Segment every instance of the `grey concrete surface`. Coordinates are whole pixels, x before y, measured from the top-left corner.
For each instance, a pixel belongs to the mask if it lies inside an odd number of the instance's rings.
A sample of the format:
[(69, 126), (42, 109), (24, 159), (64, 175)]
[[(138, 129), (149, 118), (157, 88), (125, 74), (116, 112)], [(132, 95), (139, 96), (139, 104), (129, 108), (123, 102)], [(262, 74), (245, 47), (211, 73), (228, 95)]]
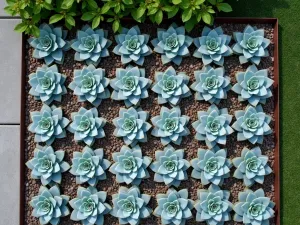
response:
[(7, 4), (6, 5), (6, 0), (0, 0), (0, 16), (8, 16), (4, 10), (4, 6), (5, 8)]
[(19, 167), (20, 152), (19, 139), (20, 139), (19, 130), (20, 129), (19, 125), (0, 125), (0, 189), (0, 219), (1, 217), (0, 224), (3, 225), (15, 225), (19, 224)]

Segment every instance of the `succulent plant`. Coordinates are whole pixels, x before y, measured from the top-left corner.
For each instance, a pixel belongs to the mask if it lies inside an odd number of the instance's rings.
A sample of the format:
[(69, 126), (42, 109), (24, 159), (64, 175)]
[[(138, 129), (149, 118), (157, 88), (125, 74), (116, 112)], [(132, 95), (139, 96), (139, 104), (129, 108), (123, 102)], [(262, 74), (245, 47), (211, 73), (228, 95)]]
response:
[(48, 105), (52, 103), (53, 100), (60, 102), (63, 95), (67, 93), (67, 90), (64, 84), (65, 80), (66, 80), (66, 76), (59, 73), (56, 65), (51, 65), (53, 66), (48, 67), (45, 65), (41, 66), (43, 67), (38, 67), (35, 73), (30, 74), (29, 77), (29, 83), (31, 86), (31, 88), (29, 92), (33, 97), (34, 95), (35, 100), (40, 100), (44, 103)]
[(41, 111), (36, 111), (30, 112), (30, 117), (33, 122), (29, 125), (28, 130), (33, 133), (35, 133), (35, 136), (34, 141), (37, 142), (44, 142), (48, 145), (51, 145), (56, 138), (62, 138), (66, 137), (66, 133), (65, 128), (69, 123), (69, 121), (67, 118), (63, 117), (63, 113), (61, 108), (60, 107), (58, 108), (54, 105), (50, 107), (49, 106), (44, 104), (41, 109)]
[(201, 141), (205, 141), (207, 146), (212, 149), (217, 143), (224, 145), (226, 144), (226, 137), (232, 133), (233, 133), (233, 129), (229, 125), (232, 119), (232, 116), (228, 114), (227, 108), (219, 109), (216, 105), (212, 105), (208, 108), (207, 112), (203, 111), (198, 111), (198, 120), (191, 124), (196, 131), (196, 139)]
[(86, 143), (86, 144), (90, 146), (94, 144), (96, 138), (101, 138), (105, 137), (105, 134), (103, 128), (106, 123), (106, 121), (103, 117), (98, 117), (98, 112), (96, 108), (92, 108), (88, 110), (82, 107), (81, 107), (78, 112), (73, 112), (71, 115), (73, 122), (68, 126), (68, 130), (72, 133), (74, 133), (74, 139), (77, 141), (82, 141)]
[(86, 182), (90, 185), (92, 186), (96, 186), (98, 182), (98, 181), (107, 179), (106, 178), (106, 174), (105, 170), (107, 170), (111, 164), (108, 160), (103, 158), (104, 157), (104, 153), (102, 148), (101, 148), (94, 150), (91, 148), (87, 146), (85, 146), (82, 153), (80, 152), (73, 152), (72, 167), (70, 171), (70, 173), (76, 176), (76, 183), (78, 184), (82, 184)]
[(41, 24), (39, 28), (40, 32), (40, 36), (36, 38), (37, 37), (32, 37), (28, 39), (28, 43), (34, 48), (33, 55), (34, 58), (40, 59), (44, 59), (45, 63), (48, 65), (52, 64), (54, 62), (60, 64), (62, 64), (64, 60), (64, 51), (66, 51), (70, 49), (70, 45), (68, 41), (65, 40), (65, 39), (67, 35), (67, 31), (62, 29), (61, 27), (55, 27), (55, 28), (51, 25), (49, 25), (44, 23), (42, 24)]
[(242, 150), (241, 157), (237, 157), (233, 159), (233, 165), (237, 168), (233, 176), (238, 179), (243, 179), (244, 183), (244, 185), (248, 187), (252, 186), (255, 182), (262, 184), (263, 184), (264, 180), (264, 176), (269, 174), (272, 173), (272, 169), (267, 165), (268, 160), (268, 156), (262, 155), (261, 149), (258, 147), (256, 147), (252, 149), (245, 148)]
[(71, 220), (76, 221), (80, 221), (84, 225), (90, 225), (94, 224), (99, 225), (104, 225), (104, 216), (110, 212), (111, 208), (109, 204), (105, 202), (107, 197), (107, 193), (103, 191), (99, 191), (94, 187), (90, 187), (86, 188), (82, 187), (78, 187), (77, 192), (77, 197), (71, 200), (70, 203), (71, 207), (74, 209), (71, 214)]
[(266, 103), (266, 99), (272, 96), (272, 92), (270, 89), (274, 81), (272, 79), (268, 78), (268, 70), (266, 69), (262, 70), (258, 70), (256, 66), (252, 65), (247, 68), (246, 72), (239, 72), (236, 74), (236, 78), (237, 82), (232, 88), (232, 90), (238, 94), (240, 95), (238, 97), (239, 101), (248, 101), (251, 105), (255, 106), (259, 103), (265, 104)]
[(234, 53), (240, 55), (239, 58), (240, 63), (243, 64), (249, 62), (251, 62), (257, 65), (261, 62), (261, 57), (265, 57), (269, 56), (269, 53), (267, 49), (270, 43), (269, 39), (264, 38), (264, 29), (258, 29), (249, 25), (247, 25), (243, 32), (244, 33), (238, 32), (234, 32), (233, 36), (236, 42), (232, 48)]
[(249, 189), (245, 189), (245, 191), (239, 193), (238, 198), (239, 201), (235, 204), (233, 208), (236, 214), (234, 216), (234, 221), (242, 222), (246, 225), (269, 225), (269, 219), (274, 217), (274, 209), (275, 203), (270, 200), (270, 198), (266, 197), (263, 189), (259, 189), (254, 192)]
[(79, 102), (88, 101), (96, 107), (98, 107), (101, 103), (103, 99), (106, 99), (110, 97), (110, 91), (108, 90), (109, 80), (109, 79), (105, 77), (105, 70), (100, 68), (96, 69), (93, 65), (89, 65), (88, 67), (83, 67), (83, 69), (79, 70), (75, 69), (74, 72), (74, 78), (72, 82), (70, 83), (68, 87), (74, 91), (74, 94), (78, 96), (78, 100)]
[(217, 68), (215, 69), (210, 66), (205, 66), (201, 69), (203, 70), (196, 71), (194, 72), (195, 78), (196, 81), (191, 85), (191, 89), (192, 89), (196, 92), (195, 95), (195, 99), (198, 100), (204, 100), (209, 102), (212, 104), (219, 104), (220, 100), (222, 99), (226, 99), (227, 97), (227, 92), (231, 87), (230, 83), (230, 79), (229, 77), (224, 75), (225, 72), (224, 67)]
[(190, 163), (186, 160), (184, 158), (184, 150), (182, 149), (175, 150), (171, 145), (169, 145), (165, 147), (163, 151), (157, 150), (159, 151), (155, 151), (155, 155), (156, 161), (151, 164), (150, 167), (155, 173), (154, 177), (154, 181), (159, 182), (164, 182), (166, 185), (178, 187), (180, 184), (182, 180), (186, 180), (188, 179), (187, 172), (186, 170), (190, 167)]
[(264, 135), (268, 135), (272, 133), (272, 129), (270, 128), (269, 124), (271, 120), (271, 116), (265, 114), (261, 105), (258, 105), (255, 107), (248, 105), (245, 110), (246, 111), (240, 110), (235, 111), (236, 122), (231, 126), (238, 132), (237, 139), (239, 141), (243, 141), (248, 139), (252, 144), (253, 144), (257, 143), (262, 144), (264, 136)]
[(161, 59), (163, 64), (165, 64), (171, 62), (175, 63), (176, 65), (180, 65), (182, 61), (182, 58), (190, 55), (190, 53), (188, 49), (188, 47), (192, 44), (193, 40), (190, 36), (185, 35), (185, 29), (183, 26), (179, 27), (174, 23), (166, 30), (164, 29), (158, 28), (157, 33), (157, 38), (153, 39), (151, 42), (154, 47), (154, 51), (160, 54), (161, 54)]
[(127, 69), (119, 68), (116, 69), (116, 78), (112, 79), (110, 83), (111, 87), (115, 90), (112, 93), (111, 98), (115, 100), (124, 100), (126, 106), (129, 107), (132, 105), (136, 105), (140, 103), (140, 100), (148, 97), (148, 92), (147, 90), (150, 86), (152, 82), (151, 80), (145, 77), (145, 69), (141, 69), (137, 67), (133, 67), (129, 65), (125, 68)]
[(207, 65), (213, 62), (218, 65), (223, 66), (224, 62), (224, 57), (232, 55), (232, 49), (227, 45), (229, 44), (231, 40), (231, 36), (226, 35), (225, 36), (221, 27), (218, 27), (214, 29), (211, 29), (206, 26), (205, 26), (202, 32), (202, 36), (194, 39), (194, 44), (195, 44), (197, 48), (193, 56), (198, 58), (202, 58), (204, 65)]
[(141, 34), (139, 27), (136, 25), (130, 29), (124, 28), (122, 28), (122, 30), (120, 34), (115, 36), (115, 41), (116, 39), (117, 44), (113, 50), (113, 52), (117, 55), (121, 55), (121, 60), (122, 64), (126, 64), (132, 61), (139, 65), (143, 65), (144, 61), (144, 57), (149, 55), (152, 54), (152, 51), (147, 44), (149, 40), (149, 35), (145, 34)]
[(161, 217), (161, 220), (162, 224), (179, 225), (185, 225), (185, 224), (187, 220), (192, 218), (193, 217), (191, 211), (193, 207), (194, 202), (190, 199), (188, 199), (188, 190), (186, 189), (182, 189), (178, 191), (177, 191), (173, 189), (168, 189), (167, 194), (157, 194), (157, 197), (156, 195), (158, 205), (154, 211), (153, 214), (158, 217)]
[(191, 176), (196, 179), (201, 179), (201, 183), (204, 185), (211, 183), (217, 185), (223, 185), (224, 179), (230, 177), (230, 168), (233, 166), (230, 160), (226, 158), (227, 156), (227, 149), (221, 149), (216, 146), (214, 148), (209, 150), (199, 149), (198, 150), (197, 158), (192, 159), (191, 162), (193, 169)]
[(136, 109), (132, 107), (128, 109), (122, 108), (120, 108), (119, 113), (119, 117), (113, 119), (113, 124), (114, 124), (116, 128), (114, 131), (114, 135), (118, 137), (123, 137), (123, 139), (126, 145), (130, 145), (134, 146), (135, 145), (139, 142), (146, 142), (147, 140), (147, 133), (146, 133), (151, 127), (151, 123), (150, 125), (147, 121), (149, 116), (149, 113), (140, 109)]
[(74, 59), (77, 61), (85, 61), (88, 65), (92, 64), (96, 67), (100, 62), (103, 57), (107, 57), (109, 56), (109, 52), (107, 48), (113, 43), (111, 41), (107, 39), (108, 32), (106, 30), (100, 29), (93, 30), (90, 26), (86, 25), (81, 28), (83, 29), (77, 31), (77, 37), (71, 41), (71, 48), (72, 48), (76, 51)]
[(183, 97), (184, 98), (185, 98), (191, 95), (191, 93), (187, 85), (189, 81), (189, 77), (183, 72), (179, 72), (177, 75), (174, 68), (170, 66), (165, 72), (156, 72), (155, 75), (155, 82), (152, 88), (153, 91), (158, 94), (158, 103), (161, 104), (168, 102), (172, 105), (177, 105)]
[(48, 189), (47, 187), (41, 186), (39, 189), (38, 195), (33, 197), (31, 201), (30, 200), (30, 205), (33, 207), (32, 216), (39, 218), (39, 221), (41, 225), (47, 224), (58, 225), (61, 217), (64, 217), (70, 214), (69, 210), (67, 206), (67, 205), (69, 201), (69, 196), (63, 195), (60, 194), (60, 192), (59, 188), (55, 185)]
[(121, 186), (118, 193), (112, 195), (113, 208), (111, 212), (112, 216), (119, 218), (119, 223), (122, 224), (138, 225), (142, 219), (149, 217), (152, 211), (148, 206), (147, 206), (152, 196), (145, 194), (141, 194), (141, 193), (138, 187), (134, 186), (129, 189)]
[(233, 205), (229, 200), (230, 192), (226, 190), (221, 190), (219, 186), (211, 184), (207, 190), (203, 189), (197, 191), (198, 200), (196, 201), (195, 208), (197, 212), (196, 217), (196, 221), (201, 222), (205, 222), (209, 225), (223, 225), (225, 221), (231, 220), (230, 211), (232, 211)]
[(62, 176), (61, 173), (65, 172), (69, 170), (70, 166), (67, 162), (63, 161), (64, 156), (65, 152), (61, 150), (56, 151), (54, 152), (53, 148), (50, 146), (45, 146), (43, 147), (39, 145), (37, 145), (34, 151), (34, 157), (27, 162), (26, 165), (28, 168), (32, 170), (31, 174), (31, 178), (36, 179), (40, 179), (43, 185), (46, 185), (54, 183), (54, 182), (60, 184)]
[(120, 152), (113, 152), (112, 156), (115, 163), (110, 167), (109, 171), (116, 175), (116, 181), (119, 183), (123, 183), (135, 185), (139, 185), (142, 179), (150, 178), (147, 168), (150, 164), (152, 160), (151, 157), (143, 156), (141, 149), (139, 145), (133, 146), (135, 147), (130, 148), (124, 145), (121, 148)]
[(161, 142), (163, 145), (167, 145), (171, 142), (179, 146), (182, 140), (182, 137), (186, 136), (190, 134), (190, 132), (187, 127), (187, 124), (189, 120), (189, 117), (185, 115), (181, 115), (181, 111), (179, 107), (175, 107), (171, 109), (165, 108), (167, 107), (162, 107), (160, 113), (160, 115), (153, 117), (151, 120), (154, 127), (152, 130), (151, 134), (156, 137), (160, 137), (161, 138)]

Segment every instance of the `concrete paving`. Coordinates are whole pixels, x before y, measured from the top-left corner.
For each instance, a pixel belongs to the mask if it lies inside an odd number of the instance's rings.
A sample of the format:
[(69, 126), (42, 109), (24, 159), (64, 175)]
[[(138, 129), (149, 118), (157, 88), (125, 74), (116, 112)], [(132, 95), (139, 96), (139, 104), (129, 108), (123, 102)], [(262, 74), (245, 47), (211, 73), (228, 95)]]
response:
[(0, 0), (0, 16), (8, 16), (4, 10), (4, 8), (7, 4), (6, 5), (6, 0)]

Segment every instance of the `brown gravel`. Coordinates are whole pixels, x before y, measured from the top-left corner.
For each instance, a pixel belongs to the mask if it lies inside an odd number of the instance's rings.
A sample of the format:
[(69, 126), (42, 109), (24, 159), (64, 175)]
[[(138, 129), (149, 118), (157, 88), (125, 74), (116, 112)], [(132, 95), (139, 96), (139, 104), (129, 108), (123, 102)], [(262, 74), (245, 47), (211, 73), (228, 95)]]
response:
[[(105, 152), (105, 157), (112, 162), (112, 153), (118, 151), (123, 144), (123, 140), (116, 138), (113, 134), (114, 127), (112, 123), (112, 119), (118, 116), (119, 107), (125, 107), (124, 102), (114, 101), (109, 99), (103, 101), (98, 108), (100, 116), (106, 118), (108, 122), (104, 129), (106, 134), (106, 138), (96, 140), (93, 148), (103, 148)], [(197, 118), (197, 111), (202, 110), (206, 110), (211, 104), (201, 101), (195, 101), (194, 95), (181, 101), (180, 106), (182, 113), (191, 117), (188, 126), (191, 132), (190, 136), (184, 137), (181, 146), (172, 145), (177, 148), (184, 148), (186, 160), (190, 160), (196, 157), (198, 148), (206, 148), (205, 143), (194, 139), (195, 132), (191, 125)], [(30, 225), (35, 225), (39, 224), (38, 220), (31, 216), (32, 208), (28, 205), (31, 198), (36, 195), (41, 184), (39, 180), (34, 180), (30, 178), (30, 172), (27, 168), (25, 171), (25, 208), (25, 224)], [(65, 156), (65, 160), (71, 164), (72, 153), (75, 151), (82, 151), (84, 144), (75, 142), (71, 133), (67, 131), (67, 137), (63, 139), (56, 139), (52, 146), (55, 150), (62, 149), (66, 152)], [(55, 106), (61, 106), (64, 112), (64, 116), (71, 120), (71, 112), (77, 112), (82, 105), (88, 109), (93, 107), (88, 103), (77, 103), (77, 96), (74, 96), (72, 90), (68, 89), (68, 94), (64, 95), (61, 103), (55, 102)], [(165, 192), (169, 189), (163, 184), (154, 182), (153, 177), (154, 173), (149, 169), (151, 177), (141, 183), (140, 187), (143, 192), (152, 195), (150, 206), (153, 210), (156, 206), (155, 194)], [(63, 65), (58, 65), (59, 71), (67, 76), (66, 87), (73, 80), (73, 69), (83, 68), (84, 63), (74, 61), (74, 51), (70, 50), (65, 56), (65, 61)], [(155, 53), (145, 58), (144, 68), (146, 69), (146, 74), (150, 79), (154, 81), (154, 75), (155, 71), (164, 71), (170, 64), (162, 65), (159, 54)], [(193, 57), (186, 57), (180, 66), (173, 65), (176, 70), (186, 72), (190, 79), (190, 85), (194, 80), (194, 71), (202, 68), (202, 61)], [(115, 42), (110, 48), (110, 57), (104, 58), (98, 67), (105, 68), (107, 78), (115, 78), (115, 68), (121, 67), (120, 56), (116, 56), (112, 52)], [(230, 159), (239, 156), (243, 147), (255, 147), (247, 142), (237, 142), (236, 137), (236, 132), (228, 137), (226, 147), (228, 150), (228, 156)], [(243, 65), (239, 65), (238, 56), (225, 57), (225, 62), (224, 67), (231, 79), (232, 84), (236, 83), (235, 76), (236, 71), (245, 71), (249, 64)], [(63, 174), (61, 188), (61, 193), (68, 195), (72, 198), (76, 197), (76, 191), (78, 186), (75, 182), (75, 177), (68, 172)], [(141, 105), (142, 109), (150, 112), (150, 118), (159, 114), (161, 106), (157, 104), (157, 95), (153, 92), (149, 90), (149, 98), (142, 100)], [(238, 102), (236, 93), (229, 91), (227, 99), (220, 102), (219, 108), (227, 107), (232, 116), (236, 110), (244, 109), (247, 104)], [(104, 181), (100, 181), (97, 186), (98, 190), (103, 190), (108, 192), (110, 204), (111, 202), (111, 195), (117, 192), (120, 185), (115, 180), (115, 176), (107, 171), (108, 178)], [(244, 190), (242, 181), (231, 177), (226, 179), (222, 187), (224, 189), (230, 190), (231, 194), (231, 200), (234, 204), (237, 200), (238, 192)], [(148, 133), (148, 142), (140, 145), (144, 154), (154, 159), (155, 150), (163, 149), (160, 139), (152, 136)], [(43, 64), (43, 61), (32, 58), (32, 48), (26, 44), (26, 82), (30, 73), (35, 72), (37, 68)], [(188, 188), (191, 199), (197, 200), (197, 189), (203, 188), (199, 180), (192, 179), (190, 176), (192, 168), (188, 169), (189, 180), (181, 183), (179, 189)], [(269, 156), (269, 164), (273, 169), (274, 159), (274, 152), (275, 142), (274, 135), (270, 135), (264, 138), (264, 143), (260, 146), (264, 154)], [(26, 88), (26, 127), (31, 123), (29, 116), (30, 111), (40, 110), (42, 103), (39, 101), (35, 101), (33, 97), (28, 94), (30, 87), (27, 83)], [(263, 185), (256, 184), (250, 189), (255, 190), (259, 188), (263, 188), (268, 196), (274, 201), (274, 174), (267, 176)], [(34, 142), (34, 135), (26, 130), (25, 139), (25, 162), (33, 157), (33, 152), (36, 144)], [(264, 58), (258, 68), (269, 70), (269, 76), (273, 79), (273, 50), (274, 46), (272, 42), (269, 48), (270, 53), (270, 57)], [(223, 29), (226, 34), (232, 35), (233, 31), (242, 31), (246, 24), (222, 24)], [(265, 112), (273, 117), (270, 127), (274, 128), (274, 98), (270, 98), (264, 108)], [(152, 40), (156, 35), (156, 25), (140, 25), (141, 32), (150, 34)], [(269, 24), (259, 24), (258, 27), (265, 29), (266, 35), (273, 43), (273, 27)], [(141, 222), (141, 224), (154, 225), (161, 225), (160, 219), (153, 216)], [(71, 221), (69, 217), (66, 217), (61, 220), (61, 224), (66, 225), (78, 225), (82, 223)], [(106, 216), (105, 220), (105, 224), (116, 225), (119, 221), (111, 216)], [(201, 35), (202, 27), (197, 27), (188, 35), (196, 37)], [(109, 30), (109, 38), (113, 40), (113, 34), (109, 26), (104, 24), (103, 28)], [(75, 31), (69, 32), (68, 39), (71, 40), (75, 35)], [(195, 222), (195, 217), (186, 224), (205, 224)], [(190, 46), (190, 52), (194, 53), (195, 47)], [(232, 221), (225, 224), (239, 224)], [(232, 176), (235, 168), (230, 169)], [(271, 224), (275, 224), (273, 220)], [(195, 216), (195, 210), (193, 212)]]

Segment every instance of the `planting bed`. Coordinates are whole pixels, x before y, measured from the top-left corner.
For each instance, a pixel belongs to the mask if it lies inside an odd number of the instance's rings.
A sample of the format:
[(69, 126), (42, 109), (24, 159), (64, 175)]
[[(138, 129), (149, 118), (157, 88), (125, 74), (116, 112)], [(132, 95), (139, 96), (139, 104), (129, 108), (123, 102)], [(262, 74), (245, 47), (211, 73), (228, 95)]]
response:
[[(271, 219), (270, 224), (279, 224), (279, 164), (278, 87), (277, 26), (277, 21), (273, 19), (259, 20), (217, 19), (215, 26), (222, 25), (225, 34), (232, 35), (234, 31), (242, 32), (246, 24), (255, 25), (259, 28), (265, 28), (265, 37), (272, 41), (268, 49), (271, 56), (263, 58), (257, 69), (268, 69), (269, 77), (275, 80), (272, 90), (273, 95), (263, 107), (265, 113), (273, 117), (270, 126), (273, 130), (273, 134), (265, 136), (263, 144), (252, 145), (248, 141), (238, 142), (236, 131), (228, 136), (226, 145), (227, 151), (227, 157), (231, 159), (240, 156), (241, 150), (245, 147), (251, 148), (260, 145), (263, 154), (269, 156), (269, 165), (273, 169), (273, 173), (265, 177), (264, 185), (256, 184), (252, 186), (250, 190), (264, 189), (266, 196), (276, 203), (275, 209), (276, 213), (275, 218)], [(32, 158), (35, 147), (34, 135), (27, 130), (27, 126), (31, 123), (29, 115), (30, 111), (39, 111), (42, 106), (42, 102), (34, 100), (32, 96), (28, 94), (30, 87), (28, 83), (28, 75), (36, 70), (44, 61), (32, 58), (33, 49), (29, 46), (24, 38), (24, 44), (22, 84), (21, 153), (21, 197), (20, 224), (29, 225), (39, 224), (38, 219), (31, 216), (32, 210), (28, 203), (33, 196), (37, 195), (41, 182), (30, 178), (30, 170), (24, 166), (27, 161)], [(104, 148), (105, 158), (112, 162), (112, 152), (118, 152), (124, 143), (122, 139), (114, 136), (113, 132), (115, 128), (111, 121), (118, 116), (119, 109), (125, 106), (124, 102), (105, 99), (98, 108), (99, 116), (104, 118), (108, 121), (104, 128), (106, 138), (96, 139), (93, 149)], [(195, 95), (182, 99), (179, 105), (182, 114), (191, 117), (187, 128), (192, 132), (184, 138), (180, 146), (172, 145), (177, 149), (181, 148), (185, 150), (185, 158), (189, 160), (196, 158), (198, 148), (207, 149), (205, 142), (198, 141), (194, 138), (195, 132), (191, 124), (197, 120), (197, 111), (206, 111), (211, 104), (207, 102), (195, 100)], [(114, 43), (109, 47), (110, 56), (102, 59), (98, 67), (105, 69), (106, 77), (111, 79), (115, 77), (115, 68), (126, 67), (121, 64), (120, 57), (112, 53), (112, 49), (116, 45), (110, 25), (102, 24), (101, 28), (108, 30), (109, 37)], [(52, 145), (55, 150), (61, 149), (65, 151), (65, 160), (71, 165), (71, 161), (74, 151), (81, 151), (86, 144), (74, 142), (74, 134), (67, 131), (67, 137), (62, 139), (56, 139)], [(77, 112), (82, 105), (88, 109), (93, 107), (89, 102), (79, 103), (72, 90), (68, 89), (68, 93), (62, 97), (62, 102), (53, 102), (56, 106), (61, 107), (65, 116), (71, 121), (71, 112)], [(154, 174), (149, 168), (150, 178), (143, 180), (139, 187), (143, 193), (153, 196), (148, 207), (154, 209), (157, 203), (155, 197), (157, 193), (166, 193), (168, 188), (165, 184), (152, 181)], [(68, 50), (65, 55), (64, 65), (58, 65), (59, 71), (67, 76), (65, 86), (69, 85), (73, 78), (73, 70), (82, 68), (86, 63), (74, 61), (74, 50)], [(145, 68), (146, 76), (154, 82), (155, 71), (165, 71), (171, 64), (162, 65), (159, 54), (153, 53), (152, 55), (145, 57), (145, 63), (141, 67)], [(185, 72), (190, 78), (189, 87), (194, 81), (194, 70), (200, 70), (203, 66), (201, 59), (190, 57), (184, 58), (180, 66), (172, 65), (177, 71)], [(240, 65), (237, 55), (226, 57), (224, 65), (226, 74), (230, 77), (232, 85), (236, 83), (235, 75), (237, 71), (245, 71), (250, 64)], [(232, 167), (230, 177), (222, 184), (222, 189), (229, 190), (231, 194), (230, 201), (234, 204), (238, 199), (238, 193), (244, 189), (243, 181), (232, 177), (235, 167)], [(218, 104), (218, 108), (228, 108), (229, 114), (234, 116), (234, 111), (243, 109), (247, 106), (246, 102), (240, 103), (237, 98), (237, 94), (229, 90), (227, 99), (223, 100)], [(157, 94), (149, 89), (149, 97), (142, 100), (140, 105), (142, 109), (149, 112), (149, 118), (159, 115), (161, 106), (157, 102)], [(75, 183), (75, 176), (67, 172), (62, 175), (61, 192), (72, 199), (76, 197), (76, 192), (79, 185)], [(178, 189), (187, 188), (191, 199), (197, 200), (197, 189), (207, 189), (208, 185), (203, 186), (200, 181), (191, 177), (192, 166), (188, 171), (188, 180), (182, 182)], [(115, 181), (115, 176), (107, 170), (107, 179), (98, 183), (97, 189), (107, 191), (108, 195), (108, 201), (112, 206), (111, 195), (118, 192), (120, 185)], [(159, 139), (148, 133), (148, 142), (139, 144), (144, 155), (155, 159), (154, 152), (164, 148)], [(149, 34), (151, 41), (156, 35), (157, 25), (139, 24), (141, 32)], [(161, 224), (160, 219), (152, 215), (149, 219), (142, 220), (140, 224), (157, 225)], [(114, 225), (119, 224), (117, 218), (106, 214), (104, 223)], [(62, 225), (78, 225), (82, 223), (72, 221), (69, 216), (60, 219)], [(198, 26), (189, 34), (192, 38), (201, 36), (202, 26)], [(195, 221), (196, 210), (192, 210), (194, 217), (188, 220), (187, 224), (204, 224)], [(75, 30), (68, 33), (67, 40), (75, 38)], [(192, 54), (196, 48), (192, 44), (189, 49)], [(167, 28), (170, 24), (166, 24), (159, 27)], [(231, 221), (224, 224), (239, 224)], [(167, 104), (163, 104), (169, 108), (172, 108)], [(235, 121), (235, 116), (231, 124)], [(86, 183), (82, 186), (87, 187)]]

